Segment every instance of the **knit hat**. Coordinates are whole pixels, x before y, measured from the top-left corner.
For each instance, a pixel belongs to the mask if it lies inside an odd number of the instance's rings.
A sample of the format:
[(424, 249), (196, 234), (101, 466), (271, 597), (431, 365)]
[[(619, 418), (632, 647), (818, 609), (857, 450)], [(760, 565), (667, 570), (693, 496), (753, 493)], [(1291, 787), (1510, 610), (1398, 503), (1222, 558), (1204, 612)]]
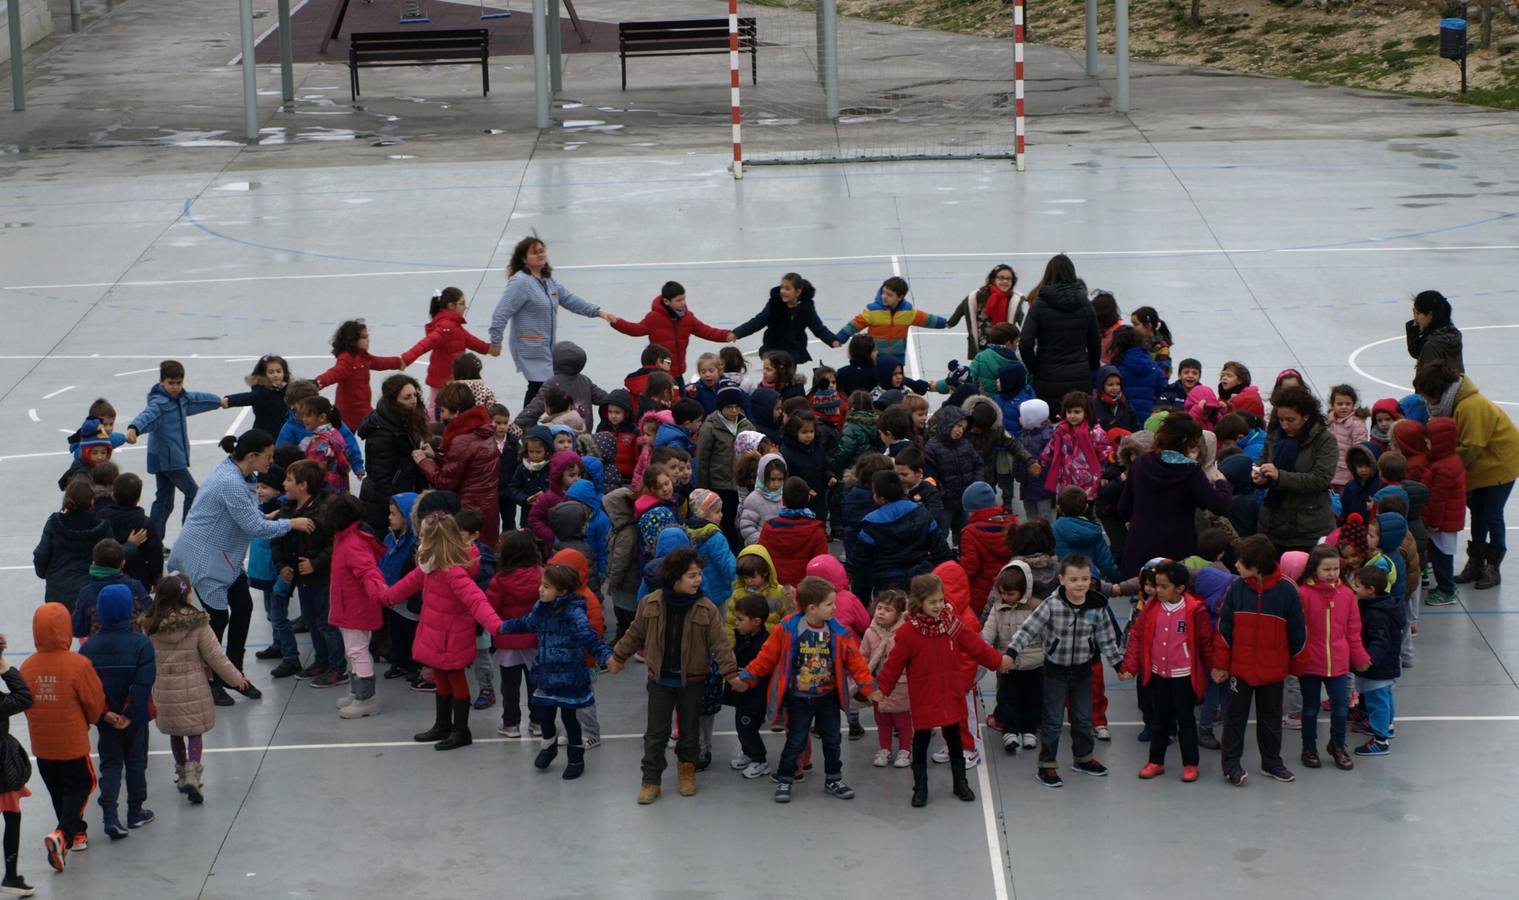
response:
[(735, 458), (757, 450), (764, 436), (760, 431), (746, 430), (738, 433), (734, 440), (734, 450)]
[(1026, 430), (1039, 427), (1049, 420), (1050, 409), (1047, 402), (1036, 398), (1023, 402), (1019, 408), (1019, 418), (1022, 428)]
[(106, 448), (108, 458), (112, 449), (111, 436), (104, 428), (99, 419), (91, 418), (84, 421), (79, 431), (80, 438), (79, 447), (81, 458), (88, 459), (88, 453), (92, 448), (101, 447)]
[(1368, 537), (1367, 528), (1363, 517), (1358, 513), (1352, 513), (1341, 527), (1337, 546), (1348, 546), (1356, 551), (1356, 555), (1364, 559), (1368, 554)]
[(272, 488), (277, 491), (283, 492), (285, 472), (282, 467), (271, 464), (266, 471), (258, 475), (257, 484)]
[(720, 512), (722, 508), (722, 498), (713, 491), (701, 488), (692, 491), (688, 499), (688, 506), (691, 516), (705, 518), (710, 512)]
[(133, 612), (133, 602), (131, 589), (126, 584), (110, 584), (101, 589), (97, 598), (97, 615), (102, 625), (107, 625), (129, 621)]
[(443, 512), (450, 515), (457, 514), (462, 508), (462, 503), (458, 495), (452, 491), (442, 490), (431, 490), (422, 495), (417, 501), (414, 507), (413, 514), (416, 521), (420, 522), (435, 512)]
[(742, 390), (736, 387), (721, 387), (717, 393), (716, 401), (718, 410), (725, 406), (732, 405), (737, 405), (741, 407), (744, 405), (745, 396)]
[(903, 401), (904, 395), (902, 391), (895, 389), (890, 389), (881, 392), (873, 401), (874, 408), (878, 410), (885, 410), (891, 406), (899, 404)]
[(981, 509), (992, 508), (998, 505), (996, 493), (992, 486), (983, 481), (975, 481), (965, 488), (962, 494), (961, 502), (963, 509), (967, 512), (973, 512)]

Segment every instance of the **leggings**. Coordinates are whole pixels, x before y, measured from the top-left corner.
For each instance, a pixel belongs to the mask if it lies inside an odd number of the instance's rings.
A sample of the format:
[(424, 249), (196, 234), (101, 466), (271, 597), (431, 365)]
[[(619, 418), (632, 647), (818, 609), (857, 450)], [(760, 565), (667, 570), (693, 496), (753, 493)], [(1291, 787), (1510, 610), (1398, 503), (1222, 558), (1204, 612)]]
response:
[(897, 712), (883, 712), (878, 704), (875, 707), (875, 718), (880, 749), (891, 751), (893, 735), (897, 738), (899, 749), (909, 749), (912, 739), (911, 713), (907, 711)]
[(453, 670), (443, 670), (434, 668), (432, 671), (437, 695), (443, 697), (451, 697), (457, 700), (472, 700), (465, 670), (461, 669)]
[(226, 656), (235, 668), (242, 670), (244, 665), (244, 653), (253, 611), (253, 603), (246, 575), (242, 575), (227, 589), (228, 609), (204, 608), (210, 618), (210, 624), (219, 642), (226, 636)]
[(19, 852), (21, 813), (8, 811), (3, 813), (4, 819), (4, 834), (3, 843), (5, 859), (5, 880), (15, 880), (18, 876), (17, 863)]
[(355, 677), (367, 678), (374, 676), (374, 662), (369, 647), (371, 632), (363, 630), (340, 628), (350, 673)]
[[(563, 722), (568, 747), (580, 747), (582, 743), (582, 735), (581, 726), (577, 716), (577, 710), (562, 706), (558, 711)], [(543, 710), (541, 725), (543, 740), (546, 746), (550, 745), (558, 735), (555, 723), (554, 709), (550, 707)]]
[(200, 762), (203, 750), (203, 735), (193, 735), (186, 737), (176, 735), (171, 737), (171, 751), (177, 765)]

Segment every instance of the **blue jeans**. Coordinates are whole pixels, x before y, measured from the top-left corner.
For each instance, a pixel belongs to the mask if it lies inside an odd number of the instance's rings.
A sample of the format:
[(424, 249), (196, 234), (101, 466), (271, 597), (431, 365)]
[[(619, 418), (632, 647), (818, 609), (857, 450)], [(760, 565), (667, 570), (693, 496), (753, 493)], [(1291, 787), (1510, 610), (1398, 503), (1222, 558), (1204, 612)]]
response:
[(124, 769), (127, 788), (129, 814), (140, 812), (147, 794), (145, 774), (148, 758), (148, 722), (135, 720), (128, 728), (120, 730), (104, 724), (98, 730), (98, 749), (100, 758), (99, 793), (98, 802), (107, 821), (118, 819), (118, 797)]
[(299, 651), (292, 625), (289, 619), (290, 592), (292, 588), (277, 581), (275, 589), (263, 591), (265, 612), (273, 633), (272, 644), (279, 649), (283, 660), (299, 661)]
[(1395, 707), (1392, 681), (1370, 681), (1358, 678), (1362, 698), (1365, 704), (1372, 734), (1379, 740), (1386, 740), (1390, 734), (1395, 717)]
[(831, 691), (827, 694), (816, 697), (799, 696), (788, 693), (783, 701), (787, 716), (786, 740), (777, 770), (777, 781), (790, 784), (795, 774), (798, 760), (808, 744), (811, 724), (816, 717), (823, 752), (825, 779), (829, 781), (840, 779), (842, 772), (840, 720), (841, 714), (837, 692)]
[(341, 672), (345, 669), (345, 652), (341, 635), (338, 629), (329, 624), (329, 587), (297, 586), (297, 590), (300, 609), (307, 625), (314, 649), (313, 664)]
[(1220, 710), (1227, 693), (1227, 685), (1213, 682), (1210, 677), (1207, 683), (1203, 700), (1199, 723), (1200, 727), (1211, 728), (1219, 719)]
[(1317, 749), (1317, 725), (1321, 688), (1326, 692), (1330, 702), (1330, 745), (1345, 747), (1349, 706), (1350, 678), (1348, 674), (1332, 677), (1307, 674), (1299, 676), (1302, 694), (1301, 738), (1304, 749)]
[(198, 486), (189, 468), (164, 471), (156, 473), (156, 495), (150, 509), (150, 519), (159, 535), (164, 535), (167, 522), (174, 505), (174, 494), (176, 489), (185, 496), (182, 512), (182, 522), (189, 512), (198, 491)]
[(1493, 550), (1506, 551), (1504, 508), (1514, 487), (1514, 480), (1504, 483), (1470, 491), (1467, 496), (1467, 505), (1471, 515), (1470, 535), (1473, 543), (1484, 543)]
[(1092, 721), (1092, 665), (1084, 663), (1072, 667), (1045, 662), (1043, 680), (1043, 710), (1041, 720), (1039, 762), (1039, 768), (1055, 768), (1063, 722), (1068, 702), (1071, 725), (1071, 742), (1074, 761), (1081, 762), (1091, 759), (1095, 746), (1095, 739)]

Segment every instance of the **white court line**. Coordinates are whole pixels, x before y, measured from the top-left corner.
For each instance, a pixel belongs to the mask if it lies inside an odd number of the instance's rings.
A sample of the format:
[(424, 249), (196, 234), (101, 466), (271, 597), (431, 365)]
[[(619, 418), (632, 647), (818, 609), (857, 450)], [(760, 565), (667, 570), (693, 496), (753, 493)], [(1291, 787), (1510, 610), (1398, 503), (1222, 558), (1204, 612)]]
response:
[[(1368, 349), (1406, 339), (1400, 335), (1367, 343), (1355, 349), (1348, 357), (1348, 365), (1361, 376), (1376, 383), (1399, 390), (1410, 391), (1411, 387), (1382, 379), (1367, 372), (1358, 363), (1360, 355)], [(1467, 326), (1460, 329), (1464, 332), (1469, 331), (1519, 328), (1519, 324), (1501, 324), (1497, 325)], [(1493, 400), (1489, 397), (1490, 401), (1498, 405), (1519, 407), (1519, 402)]]
[[(92, 354), (81, 355), (35, 354), (33, 355), (0, 355), (0, 360), (124, 360), (163, 359), (165, 354), (113, 355)], [(204, 360), (225, 360), (229, 361), (246, 360), (257, 360), (259, 356), (235, 356), (197, 355), (189, 358)], [(330, 354), (296, 355), (285, 355), (285, 359), (330, 359)], [(156, 367), (149, 369), (141, 369), (138, 373), (158, 371)]]
[(993, 887), (996, 900), (1006, 900), (1009, 896), (1006, 880), (1006, 868), (995, 813), (995, 804), (989, 772), (990, 765), (984, 752), (982, 762), (976, 767), (977, 771), (988, 850), (993, 877)]
[(242, 408), (240, 412), (224, 434), (227, 436), (232, 436), (236, 435), (242, 424), (253, 409), (250, 405)]
[(35, 423), (40, 423), (41, 421), (35, 408), (28, 408), (28, 416), (31, 421)]
[(42, 400), (49, 400), (55, 397), (72, 390), (77, 386), (73, 385), (68, 385), (43, 396)]
[(115, 373), (113, 377), (120, 377), (155, 372), (159, 371), (159, 367), (155, 366), (154, 367)]
[[(1217, 256), (1283, 253), (1302, 254), (1331, 253), (1414, 253), (1423, 252), (1508, 251), (1519, 250), (1519, 244), (1504, 245), (1414, 246), (1368, 246), (1312, 248), (1221, 248), (1215, 247), (1138, 250), (937, 252), (910, 253), (910, 258), (931, 260), (1030, 258), (1045, 259), (1062, 252), (1071, 257), (1120, 257)], [(108, 282), (64, 283), (0, 286), (0, 290), (47, 290), (112, 287), (153, 287), (198, 284), (234, 283), (285, 280), (307, 280), (487, 273), (502, 267), (433, 268), (341, 273), (275, 274), (252, 276), (188, 279), (129, 280)], [(707, 266), (755, 265), (837, 262), (872, 262), (889, 260), (889, 254), (866, 255), (632, 262), (555, 266), (564, 271), (689, 268)]]

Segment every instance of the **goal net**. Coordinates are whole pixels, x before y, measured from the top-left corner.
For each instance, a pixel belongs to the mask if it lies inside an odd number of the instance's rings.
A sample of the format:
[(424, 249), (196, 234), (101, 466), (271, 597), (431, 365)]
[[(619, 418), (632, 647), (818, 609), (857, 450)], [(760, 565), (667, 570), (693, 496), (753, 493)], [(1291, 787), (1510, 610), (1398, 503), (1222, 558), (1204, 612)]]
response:
[[(839, 0), (739, 0), (738, 16), (753, 19), (758, 43), (758, 82), (752, 83), (749, 54), (741, 54), (739, 64), (743, 133), (742, 155), (744, 164), (943, 158), (1013, 158), (1015, 151), (1015, 84), (1014, 5), (1006, 5), (1006, 27), (996, 26), (997, 37), (980, 37), (918, 27), (906, 27), (837, 14)], [(869, 0), (843, 0), (844, 11), (861, 9)]]

